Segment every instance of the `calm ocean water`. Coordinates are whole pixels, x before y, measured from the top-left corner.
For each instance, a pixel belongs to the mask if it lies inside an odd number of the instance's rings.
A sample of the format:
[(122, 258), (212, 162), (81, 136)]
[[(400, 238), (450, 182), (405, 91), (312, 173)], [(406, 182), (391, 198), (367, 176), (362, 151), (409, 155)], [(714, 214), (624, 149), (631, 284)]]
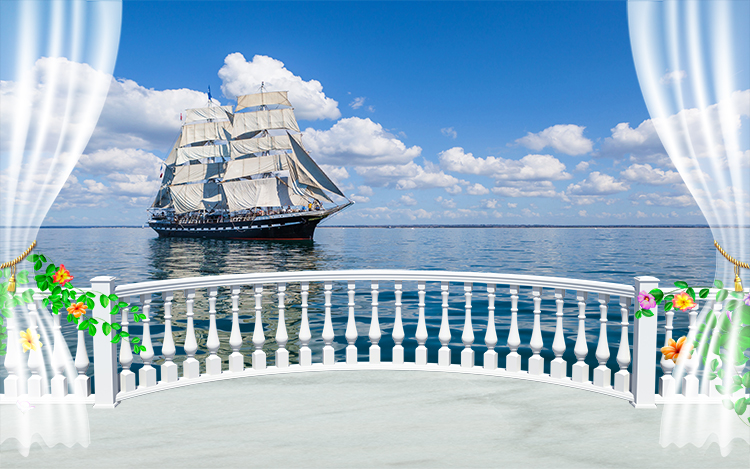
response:
[[(313, 242), (256, 242), (157, 238), (152, 230), (137, 228), (41, 229), (38, 235), (38, 251), (57, 264), (63, 263), (75, 276), (74, 285), (85, 286), (95, 275), (115, 275), (118, 284), (151, 280), (238, 273), (307, 270), (374, 269), (449, 270), (543, 275), (630, 284), (637, 275), (652, 275), (661, 279), (663, 287), (683, 279), (695, 285), (707, 285), (713, 281), (715, 260), (710, 229), (702, 228), (329, 228), (318, 228)], [(383, 359), (390, 360), (394, 297), (392, 283), (381, 283), (379, 302)], [(457, 284), (451, 286), (449, 315), (453, 336), (451, 342), (454, 363), (459, 362), (464, 314), (463, 287)], [(406, 359), (413, 361), (417, 318), (415, 285), (405, 284), (403, 297)], [(347, 312), (346, 284), (335, 285), (333, 315), (337, 360), (343, 360)], [(356, 302), (359, 337), (357, 344), (362, 359), (367, 358), (370, 303), (369, 285), (358, 284)], [(436, 362), (441, 311), (439, 289), (428, 286), (426, 315), (428, 324), (430, 360)], [(310, 315), (314, 361), (318, 360), (322, 349), (323, 302), (322, 287), (311, 286)], [(475, 287), (473, 310), (477, 363), (481, 363), (486, 325), (487, 303), (484, 285)], [(500, 286), (495, 306), (499, 354), (504, 357), (510, 320), (510, 301), (506, 286)], [(291, 361), (297, 362), (296, 335), (300, 324), (299, 285), (290, 285), (286, 300)], [(254, 300), (249, 286), (241, 293), (240, 318), (246, 364), (250, 364)], [(217, 305), (217, 325), (222, 344), (219, 352), (225, 359), (231, 352), (228, 341), (231, 324), (230, 298), (222, 288)], [(528, 346), (533, 320), (531, 294), (524, 288), (518, 305), (522, 344), (519, 353), (526, 358), (532, 354)], [(564, 328), (567, 349), (564, 357), (570, 365), (576, 361), (573, 351), (577, 332), (575, 291), (566, 296)], [(264, 324), (270, 365), (273, 361), (277, 297), (272, 288), (267, 288), (264, 297)], [(599, 332), (599, 308), (596, 298), (589, 297), (587, 311), (588, 363), (596, 367), (594, 354)], [(546, 350), (551, 348), (555, 326), (555, 305), (551, 290), (543, 294), (542, 332)], [(615, 297), (610, 304), (608, 335), (611, 352), (610, 367), (618, 369), (615, 359), (620, 336), (620, 311)], [(204, 355), (208, 326), (207, 301), (199, 290), (196, 300), (196, 325), (200, 355)], [(182, 361), (185, 324), (183, 296), (180, 291), (176, 295), (174, 334), (178, 348), (176, 362)], [(161, 353), (163, 314), (160, 299), (154, 298), (152, 328), (156, 356)], [(688, 315), (675, 315), (676, 337), (685, 333)], [(75, 351), (75, 330), (66, 325), (64, 334)], [(140, 335), (140, 327), (131, 325), (131, 333)], [(554, 358), (550, 349), (541, 353), (548, 358)]]

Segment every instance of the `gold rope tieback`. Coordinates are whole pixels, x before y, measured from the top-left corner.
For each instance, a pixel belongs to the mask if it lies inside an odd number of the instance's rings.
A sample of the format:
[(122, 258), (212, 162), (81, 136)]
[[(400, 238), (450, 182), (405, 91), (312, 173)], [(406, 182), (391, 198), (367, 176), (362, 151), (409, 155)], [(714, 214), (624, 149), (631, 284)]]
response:
[(29, 247), (19, 256), (11, 261), (0, 264), (0, 269), (11, 268), (11, 273), (9, 281), (8, 290), (6, 290), (10, 293), (14, 293), (16, 290), (16, 281), (15, 279), (16, 265), (27, 257), (29, 253), (33, 250), (36, 245), (36, 240), (34, 240)]
[(714, 241), (714, 244), (717, 249), (730, 263), (734, 264), (735, 280), (735, 292), (742, 292), (743, 290), (739, 273), (740, 271), (740, 267), (747, 269), (750, 269), (750, 265), (747, 263), (739, 261), (728, 255), (721, 247), (717, 241)]

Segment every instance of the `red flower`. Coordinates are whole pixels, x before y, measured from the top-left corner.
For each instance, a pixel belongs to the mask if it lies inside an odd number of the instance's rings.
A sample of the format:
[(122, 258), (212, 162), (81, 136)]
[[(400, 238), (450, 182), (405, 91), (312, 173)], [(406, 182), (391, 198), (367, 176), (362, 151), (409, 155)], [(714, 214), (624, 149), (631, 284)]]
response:
[(60, 270), (56, 272), (53, 276), (53, 282), (57, 283), (63, 286), (74, 278), (69, 271), (65, 269), (63, 264), (60, 265)]

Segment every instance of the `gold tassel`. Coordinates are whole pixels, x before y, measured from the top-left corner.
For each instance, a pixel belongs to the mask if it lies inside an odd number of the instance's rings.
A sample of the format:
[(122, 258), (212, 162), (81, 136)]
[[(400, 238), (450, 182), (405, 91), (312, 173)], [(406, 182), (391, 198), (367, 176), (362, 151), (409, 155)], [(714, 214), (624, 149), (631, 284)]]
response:
[(743, 292), (743, 288), (741, 283), (740, 274), (739, 276), (740, 271), (740, 267), (739, 265), (735, 265), (735, 292)]
[(15, 276), (16, 268), (15, 264), (10, 267), (11, 271), (11, 276), (10, 274), (8, 289), (7, 291), (10, 293), (15, 293), (16, 289), (16, 281)]

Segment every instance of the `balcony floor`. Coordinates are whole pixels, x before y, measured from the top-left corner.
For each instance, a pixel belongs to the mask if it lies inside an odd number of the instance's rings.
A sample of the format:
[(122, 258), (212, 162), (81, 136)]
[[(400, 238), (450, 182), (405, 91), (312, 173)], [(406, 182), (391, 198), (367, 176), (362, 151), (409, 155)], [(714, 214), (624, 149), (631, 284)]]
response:
[[(18, 453), (14, 440), (5, 441), (0, 449), (3, 467), (222, 467), (527, 467), (695, 467), (748, 468), (750, 446), (737, 439), (730, 454), (722, 458), (717, 444), (661, 448), (659, 441), (662, 410), (636, 410), (626, 401), (586, 391), (542, 383), (494, 377), (411, 371), (333, 371), (254, 377), (201, 384), (150, 394), (123, 401), (116, 410), (88, 409), (91, 442), (87, 448), (57, 446), (52, 449), (33, 444), (28, 458)], [(0, 407), (0, 425), (11, 425), (22, 415), (16, 406), (4, 405)]]

